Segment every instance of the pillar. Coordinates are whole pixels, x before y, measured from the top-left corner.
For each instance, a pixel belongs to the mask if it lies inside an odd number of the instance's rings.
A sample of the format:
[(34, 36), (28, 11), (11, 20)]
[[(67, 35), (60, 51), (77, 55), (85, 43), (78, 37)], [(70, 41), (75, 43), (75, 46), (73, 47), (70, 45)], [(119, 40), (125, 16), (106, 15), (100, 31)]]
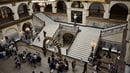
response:
[(130, 11), (129, 9), (127, 17), (127, 21), (130, 21), (129, 18), (130, 20)]
[(89, 8), (91, 4), (92, 3), (83, 3), (85, 11), (86, 16), (89, 16)]
[(33, 13), (33, 8), (32, 10), (33, 3), (29, 3), (28, 10), (29, 8), (29, 15), (32, 15)]
[(128, 25), (127, 29), (128, 27), (127, 33), (127, 37), (126, 42), (127, 40), (127, 46), (125, 58), (126, 65), (125, 68), (125, 73), (130, 73), (130, 15), (129, 17), (128, 21)]
[(110, 13), (109, 14), (110, 6), (109, 4), (104, 4), (104, 17), (105, 19), (109, 19)]
[(67, 10), (67, 14), (68, 22), (71, 22), (71, 6), (72, 2), (66, 2)]
[(88, 19), (86, 19), (89, 15), (89, 9), (90, 3), (83, 3), (84, 7), (82, 19), (82, 23), (86, 25), (87, 21), (86, 20)]
[(86, 15), (87, 17), (86, 13), (87, 15), (87, 10), (85, 8), (83, 11), (82, 20), (82, 24), (86, 25)]
[(52, 13), (57, 13), (56, 2), (53, 2), (52, 5)]
[(18, 14), (18, 10), (17, 6), (13, 6), (13, 10), (14, 14), (13, 17), (14, 15), (14, 20), (18, 20), (19, 18)]

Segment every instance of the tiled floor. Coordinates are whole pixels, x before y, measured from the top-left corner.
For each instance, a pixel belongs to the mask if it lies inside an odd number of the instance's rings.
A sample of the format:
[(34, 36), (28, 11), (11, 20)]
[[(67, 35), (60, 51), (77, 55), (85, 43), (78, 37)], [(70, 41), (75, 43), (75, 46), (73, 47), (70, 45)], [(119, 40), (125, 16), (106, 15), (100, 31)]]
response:
[[(22, 66), (22, 67), (23, 68), (19, 69), (14, 68), (14, 57), (11, 57), (7, 59), (1, 60), (0, 61), (0, 73), (32, 73), (30, 72), (35, 71), (36, 73), (40, 73), (38, 72), (43, 71), (45, 73), (50, 73), (49, 70), (48, 63), (47, 62), (47, 58), (49, 55), (50, 57), (51, 52), (48, 53), (47, 57), (45, 57), (43, 55), (40, 48), (39, 48), (32, 46), (28, 46), (27, 44), (19, 42), (18, 44), (19, 52), (21, 52), (26, 49), (27, 49), (32, 52), (39, 52), (41, 54), (42, 58), (42, 65), (40, 66), (35, 67), (37, 68), (32, 67), (31, 65), (27, 63), (23, 63)], [(83, 67), (83, 63), (79, 61), (77, 61), (76, 72), (74, 73), (82, 73)], [(71, 68), (71, 64), (70, 63), (75, 59), (69, 58), (67, 57), (68, 62), (69, 60), (69, 66), (70, 70), (67, 72), (65, 73), (73, 73)], [(92, 73), (92, 71), (93, 69), (88, 67), (89, 69), (88, 68), (88, 73)], [(55, 71), (54, 73), (56, 73)]]

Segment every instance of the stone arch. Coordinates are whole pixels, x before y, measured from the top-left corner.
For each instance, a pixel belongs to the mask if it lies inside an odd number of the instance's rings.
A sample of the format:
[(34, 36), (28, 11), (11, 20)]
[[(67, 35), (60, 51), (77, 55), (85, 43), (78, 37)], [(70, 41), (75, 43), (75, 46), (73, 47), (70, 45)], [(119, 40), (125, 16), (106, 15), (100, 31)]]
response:
[(10, 8), (6, 6), (2, 6), (4, 7), (0, 7), (0, 24), (3, 24), (14, 20), (14, 15), (13, 17), (14, 14), (11, 8)]
[(23, 24), (22, 29), (24, 31), (26, 31), (27, 26), (30, 30), (32, 30), (32, 26), (30, 22), (27, 22)]
[(19, 38), (19, 34), (17, 29), (15, 28), (10, 28), (6, 30), (4, 34), (4, 36), (7, 36), (9, 40), (13, 39), (14, 40), (18, 38)]
[(128, 8), (125, 4), (121, 3), (116, 3), (118, 4), (115, 4), (111, 7), (110, 12), (110, 17), (108, 18), (113, 19), (122, 20), (126, 20), (127, 18), (128, 12)]
[(48, 40), (53, 42), (54, 43), (56, 44), (54, 44), (57, 48), (59, 56), (61, 56), (61, 51), (60, 47), (61, 49), (61, 44), (57, 43), (59, 42), (55, 42), (57, 40), (55, 40), (51, 37), (45, 37), (45, 39), (43, 41), (43, 51), (46, 51), (47, 50), (46, 45), (48, 43), (46, 43)]
[(84, 4), (83, 6), (82, 2), (78, 1), (73, 1), (71, 7), (72, 8), (84, 8)]
[(72, 43), (74, 39), (74, 35), (70, 33), (67, 33), (63, 34), (63, 38), (62, 36), (63, 40), (63, 44), (65, 45), (68, 45)]
[(45, 10), (43, 11), (48, 12), (52, 12), (52, 4), (49, 4), (45, 6)]
[(21, 3), (18, 7), (17, 13), (18, 11), (19, 18), (23, 18), (24, 17), (29, 16), (29, 10), (27, 4), (23, 3)]
[(67, 6), (66, 5), (64, 1), (58, 1), (56, 5), (57, 9), (57, 13), (66, 13)]
[(40, 5), (37, 4), (39, 3), (33, 3), (32, 10), (33, 8), (33, 12), (40, 12)]
[(101, 3), (97, 2), (93, 3), (92, 3), (89, 8), (89, 16), (96, 17), (103, 17), (104, 15), (104, 7)]
[(22, 29), (25, 39), (30, 39), (32, 36), (33, 35), (32, 26), (30, 22), (27, 22), (23, 24)]

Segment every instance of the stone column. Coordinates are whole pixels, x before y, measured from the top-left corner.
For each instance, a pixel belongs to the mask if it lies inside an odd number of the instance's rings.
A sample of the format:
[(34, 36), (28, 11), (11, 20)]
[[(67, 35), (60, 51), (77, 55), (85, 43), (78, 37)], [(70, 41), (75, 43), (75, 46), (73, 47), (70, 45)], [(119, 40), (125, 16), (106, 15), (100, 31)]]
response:
[(33, 14), (33, 10), (32, 7), (33, 3), (29, 3), (28, 10), (29, 8), (29, 15), (32, 15)]
[(89, 15), (89, 6), (92, 4), (90, 3), (83, 3), (84, 7), (82, 19), (83, 19), (82, 22), (82, 23), (86, 25), (87, 21), (86, 20), (88, 19), (86, 19)]
[(19, 19), (17, 6), (13, 6), (13, 10), (14, 14), (13, 17), (14, 15), (14, 20), (18, 20)]
[(53, 2), (52, 5), (52, 13), (57, 13), (56, 2)]
[(90, 7), (91, 3), (83, 3), (84, 7), (85, 11), (84, 9), (86, 16), (89, 16), (89, 5)]
[(105, 19), (109, 19), (109, 15), (110, 15), (109, 11), (110, 9), (110, 5), (108, 4), (104, 4), (104, 17)]
[(72, 2), (66, 2), (67, 10), (67, 14), (68, 22), (71, 22), (71, 6)]
[(85, 25), (86, 25), (86, 18), (87, 10), (85, 8), (83, 11), (82, 20), (82, 24)]
[(128, 12), (127, 21), (130, 21), (129, 18), (130, 20), (130, 9)]
[(125, 69), (125, 73), (130, 73), (130, 66), (127, 65), (130, 65), (130, 15), (129, 17), (128, 25), (127, 36), (127, 40), (126, 38), (127, 44), (126, 52), (125, 59), (126, 64)]

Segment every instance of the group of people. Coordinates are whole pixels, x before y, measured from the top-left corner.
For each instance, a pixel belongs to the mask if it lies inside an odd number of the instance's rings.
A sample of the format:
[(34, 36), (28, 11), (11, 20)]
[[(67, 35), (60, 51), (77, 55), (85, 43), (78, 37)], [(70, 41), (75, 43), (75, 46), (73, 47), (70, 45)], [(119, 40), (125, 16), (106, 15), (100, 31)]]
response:
[(25, 63), (28, 62), (30, 64), (34, 67), (36, 67), (38, 64), (41, 65), (41, 58), (42, 60), (40, 53), (36, 52), (37, 53), (28, 52), (30, 51), (27, 50), (23, 51), (23, 52), (18, 54), (15, 58), (15, 60), (16, 68), (20, 68), (21, 67), (21, 63)]
[(54, 73), (52, 72), (55, 70), (57, 70), (58, 73), (62, 73), (65, 69), (66, 71), (70, 68), (67, 66), (69, 66), (68, 61), (66, 59), (62, 60), (62, 58), (58, 56), (56, 56), (53, 54), (49, 57), (48, 58), (48, 64), (50, 68), (50, 72)]
[[(67, 59), (65, 57), (64, 59), (61, 57), (57, 55), (56, 56), (53, 54), (49, 57), (48, 58), (48, 64), (50, 68), (50, 72), (53, 73), (55, 71), (57, 71), (57, 73), (61, 73), (66, 72), (69, 70), (69, 64)], [(76, 61), (72, 61), (72, 70), (75, 71), (76, 63)]]
[[(32, 73), (37, 73), (34, 71), (32, 71)], [(40, 73), (45, 73), (42, 71), (40, 71)]]
[(16, 42), (12, 40), (4, 44), (0, 44), (0, 58), (2, 58), (9, 57), (13, 55), (17, 55), (18, 48)]

